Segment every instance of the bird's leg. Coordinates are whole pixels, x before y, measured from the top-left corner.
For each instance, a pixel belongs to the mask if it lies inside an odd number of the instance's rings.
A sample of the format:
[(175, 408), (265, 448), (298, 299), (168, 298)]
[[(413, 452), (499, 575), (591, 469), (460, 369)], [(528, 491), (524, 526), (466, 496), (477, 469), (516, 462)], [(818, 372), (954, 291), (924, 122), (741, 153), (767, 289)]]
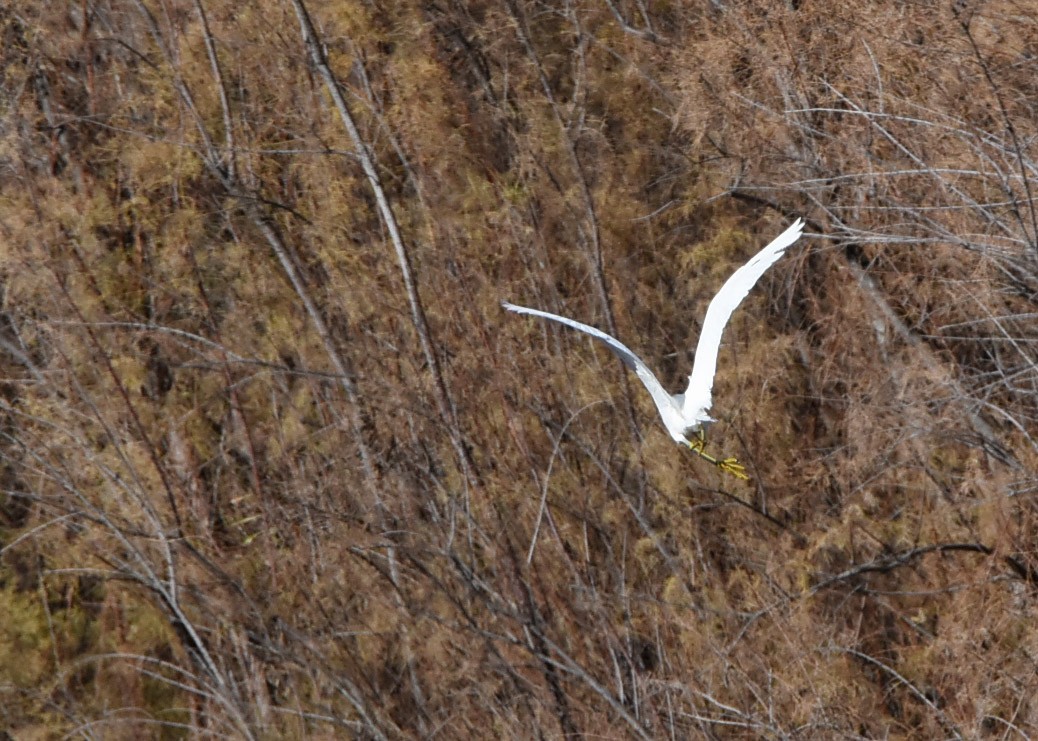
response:
[(734, 456), (722, 459), (717, 459), (710, 455), (704, 452), (705, 440), (705, 434), (701, 427), (697, 432), (696, 438), (692, 441), (687, 441), (687, 446), (695, 453), (708, 462), (714, 465), (724, 472), (744, 480), (748, 480), (749, 476), (745, 473), (745, 469)]

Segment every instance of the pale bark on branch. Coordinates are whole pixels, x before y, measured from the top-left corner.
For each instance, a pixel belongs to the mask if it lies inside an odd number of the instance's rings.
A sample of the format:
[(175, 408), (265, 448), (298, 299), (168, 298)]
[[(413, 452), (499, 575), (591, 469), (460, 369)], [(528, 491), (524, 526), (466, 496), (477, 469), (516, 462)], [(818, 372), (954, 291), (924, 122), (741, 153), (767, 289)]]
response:
[(320, 74), (354, 146), (369, 184), (374, 194), (379, 213), (388, 232), (395, 251), (408, 300), (413, 325), (418, 336), (422, 352), (433, 381), (434, 397), (440, 414), (448, 428), (450, 440), (457, 456), (466, 481), (471, 486), (478, 486), (478, 475), (466, 445), (455, 408), (442, 373), (441, 364), (435, 351), (423, 303), (416, 284), (410, 256), (380, 178), (374, 159), (362, 137), (342, 92), (341, 85), (330, 66), (308, 12), (301, 0), (292, 0), (311, 62)]

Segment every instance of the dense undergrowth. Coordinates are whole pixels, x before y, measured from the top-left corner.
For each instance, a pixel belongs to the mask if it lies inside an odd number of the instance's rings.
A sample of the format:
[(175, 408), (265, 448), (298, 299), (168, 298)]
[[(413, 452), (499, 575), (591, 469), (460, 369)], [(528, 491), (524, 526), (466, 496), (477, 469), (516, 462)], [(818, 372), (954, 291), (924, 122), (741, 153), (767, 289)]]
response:
[[(790, 3), (543, 2), (242, 4), (220, 0), (119, 0), (49, 3), (20, 1), (1, 9), (3, 89), (0, 141), (0, 476), (0, 723), (18, 738), (246, 737), (1032, 738), (1038, 732), (1036, 595), (1038, 188), (1038, 16), (1024, 3)], [(572, 316), (616, 334), (656, 367), (668, 388), (682, 388), (706, 305), (727, 274), (801, 214), (809, 233), (758, 285), (725, 332), (709, 448), (741, 458), (753, 480), (727, 479), (669, 441), (640, 385), (601, 347), (570, 331), (500, 311), (502, 299)]]

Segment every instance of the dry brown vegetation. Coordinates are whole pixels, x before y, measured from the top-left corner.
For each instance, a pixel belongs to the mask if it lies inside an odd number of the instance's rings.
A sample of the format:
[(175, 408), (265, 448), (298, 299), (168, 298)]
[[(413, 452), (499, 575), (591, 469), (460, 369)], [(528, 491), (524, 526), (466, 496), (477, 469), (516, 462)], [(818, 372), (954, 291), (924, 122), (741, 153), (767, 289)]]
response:
[[(0, 546), (0, 724), (18, 738), (338, 738), (876, 738), (1030, 738), (1038, 735), (1037, 514), (1038, 483), (1038, 7), (1009, 0), (952, 3), (586, 0), (393, 3), (195, 0), (16, 1), (3, 5), (0, 212)], [(669, 441), (646, 394), (609, 353), (576, 333), (499, 310), (502, 298), (575, 317), (617, 334), (658, 369), (666, 386), (681, 388), (706, 304), (726, 275), (800, 214), (810, 233), (764, 278), (730, 324), (720, 362), (710, 449), (741, 458), (753, 481), (727, 479)]]

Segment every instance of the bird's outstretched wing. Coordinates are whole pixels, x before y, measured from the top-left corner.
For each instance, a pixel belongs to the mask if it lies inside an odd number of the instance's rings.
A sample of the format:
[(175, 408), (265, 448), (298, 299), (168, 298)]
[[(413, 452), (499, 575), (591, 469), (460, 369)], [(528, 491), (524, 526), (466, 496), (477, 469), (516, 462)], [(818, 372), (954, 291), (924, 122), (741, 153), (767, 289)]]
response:
[(709, 305), (698, 342), (688, 388), (684, 395), (682, 414), (688, 422), (709, 420), (706, 414), (712, 403), (712, 387), (722, 334), (732, 314), (764, 272), (779, 259), (787, 248), (802, 236), (804, 221), (798, 218), (792, 225), (735, 272), (725, 283)]
[(571, 319), (550, 313), (505, 302), (501, 302), (504, 308), (515, 313), (532, 315), (560, 323), (587, 334), (601, 341), (619, 357), (627, 367), (634, 371), (650, 393), (658, 409), (670, 408), (672, 404), (671, 397), (663, 388), (655, 376), (642, 360), (623, 344), (611, 336), (593, 327)]

